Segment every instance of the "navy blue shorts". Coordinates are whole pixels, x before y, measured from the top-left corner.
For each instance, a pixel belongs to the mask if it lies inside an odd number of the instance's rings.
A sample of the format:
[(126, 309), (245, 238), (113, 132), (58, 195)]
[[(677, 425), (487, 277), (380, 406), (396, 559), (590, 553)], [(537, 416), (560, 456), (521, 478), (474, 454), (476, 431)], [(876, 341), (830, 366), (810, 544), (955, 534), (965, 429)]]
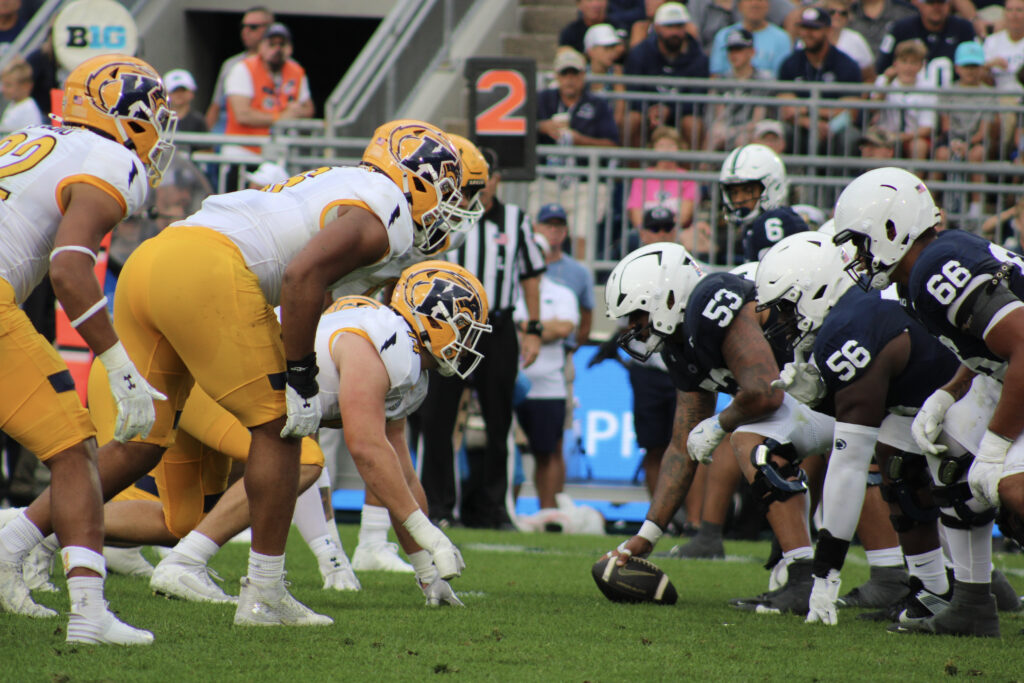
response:
[(663, 371), (641, 366), (629, 365), (629, 381), (633, 391), (633, 415), (634, 429), (638, 446), (645, 449), (666, 447), (670, 444), (676, 404), (677, 392), (668, 374)]
[(531, 452), (535, 455), (545, 456), (556, 452), (563, 435), (566, 407), (564, 398), (554, 398), (552, 399), (527, 399), (516, 408), (516, 415), (523, 430), (526, 434)]

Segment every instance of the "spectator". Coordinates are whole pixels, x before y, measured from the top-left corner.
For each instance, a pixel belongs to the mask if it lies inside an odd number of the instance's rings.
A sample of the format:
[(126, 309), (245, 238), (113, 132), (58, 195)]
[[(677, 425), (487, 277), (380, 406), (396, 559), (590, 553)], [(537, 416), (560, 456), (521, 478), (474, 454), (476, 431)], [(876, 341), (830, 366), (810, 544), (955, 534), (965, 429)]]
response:
[[(692, 18), (692, 23), (699, 28), (699, 37), (702, 47), (709, 50), (718, 31), (725, 27), (742, 21), (742, 17), (739, 11), (737, 0), (688, 0), (687, 6)], [(784, 26), (788, 16), (795, 7), (790, 0), (770, 0), (770, 8), (767, 15), (767, 20), (778, 26)]]
[[(752, 104), (747, 101), (747, 96), (767, 96), (767, 92), (759, 90), (755, 87), (739, 86), (720, 93), (725, 95), (726, 102), (715, 105), (713, 121), (708, 137), (708, 147), (712, 150), (730, 149), (750, 142), (756, 123), (765, 117), (765, 106)], [(720, 76), (728, 79), (753, 82), (774, 80), (774, 74), (755, 67), (752, 62), (755, 52), (754, 35), (746, 28), (732, 28), (725, 42), (730, 69)]]
[(913, 7), (902, 0), (859, 0), (852, 3), (849, 8), (850, 14), (848, 28), (859, 32), (866, 40), (873, 53), (878, 54), (884, 38), (896, 21), (915, 15), (915, 11)]
[(0, 0), (0, 44), (8, 44), (14, 41), (27, 24), (31, 14), (23, 11), (21, 0)]
[(875, 124), (898, 138), (902, 155), (914, 159), (927, 159), (930, 149), (930, 138), (935, 128), (937, 97), (932, 93), (912, 92), (917, 88), (928, 87), (929, 83), (924, 74), (924, 65), (928, 50), (920, 39), (909, 39), (898, 44), (893, 52), (894, 60), (891, 71), (894, 75), (890, 78), (885, 75), (878, 76), (876, 83), (880, 90), (874, 97), (889, 103), (892, 107), (881, 110), (875, 114)]
[(246, 174), (246, 178), (248, 189), (260, 189), (267, 186), (286, 181), (290, 176), (286, 169), (282, 166), (276, 163), (267, 161), (260, 164), (255, 171)]
[[(177, 132), (202, 133), (208, 132), (205, 118), (199, 111), (192, 106), (197, 86), (192, 74), (184, 69), (173, 69), (165, 74), (163, 78), (165, 86), (169, 94), (169, 105), (178, 115)], [(178, 143), (178, 149), (186, 155), (195, 149), (195, 146), (182, 143)]]
[(780, 156), (786, 151), (786, 143), (785, 130), (783, 124), (779, 121), (775, 119), (763, 119), (755, 125), (751, 142), (767, 146)]
[(870, 83), (874, 81), (876, 75), (874, 63), (875, 59), (873, 51), (862, 34), (848, 26), (851, 0), (826, 0), (825, 7), (831, 19), (830, 39), (837, 48), (851, 56), (861, 69), (861, 80), (865, 83)]
[(230, 57), (221, 64), (210, 103), (205, 116), (208, 130), (216, 132), (223, 132), (227, 122), (227, 97), (225, 91), (225, 86), (228, 75), (236, 65), (246, 58), (256, 54), (259, 44), (268, 28), (274, 21), (274, 15), (270, 10), (263, 7), (254, 7), (244, 12), (240, 26), (240, 38), (245, 50)]
[(685, 143), (674, 128), (662, 126), (652, 131), (650, 147), (655, 151), (666, 154), (648, 169), (665, 172), (676, 172), (680, 178), (666, 179), (637, 178), (632, 180), (630, 191), (626, 206), (631, 225), (638, 230), (642, 225), (645, 212), (657, 205), (671, 210), (680, 227), (687, 227), (691, 225), (698, 196), (697, 184), (693, 181), (684, 179), (686, 171), (673, 157)]
[[(998, 138), (998, 120), (993, 113), (998, 105), (998, 99), (990, 86), (982, 82), (982, 75), (984, 71), (985, 53), (981, 44), (971, 41), (960, 44), (956, 49), (954, 61), (959, 87), (943, 95), (941, 103), (953, 105), (969, 105), (970, 109), (944, 111), (939, 118), (939, 135), (936, 142), (935, 157), (938, 161), (963, 160), (978, 164), (983, 163), (989, 156), (989, 150), (995, 148), (995, 142)], [(968, 219), (977, 222), (982, 214), (982, 195), (980, 191), (971, 191), (967, 214)], [(970, 175), (971, 184), (984, 184), (985, 176), (982, 172)], [(932, 178), (941, 178), (942, 174), (938, 174)]]
[[(685, 25), (691, 22), (687, 8), (678, 2), (665, 2), (655, 13), (653, 35), (629, 51), (624, 71), (628, 75), (653, 76), (673, 76), (687, 78), (705, 78), (709, 76), (708, 61), (697, 41), (688, 36)], [(678, 122), (685, 138), (692, 143), (699, 142), (702, 136), (701, 121), (696, 115), (693, 103), (668, 103), (655, 101), (634, 102), (628, 116), (629, 141), (631, 146), (641, 146), (645, 129), (650, 129), (663, 124), (674, 125)], [(688, 92), (686, 88), (680, 87), (670, 88), (666, 86), (648, 87), (637, 86), (631, 89), (658, 92)], [(647, 120), (643, 121), (643, 113), (646, 106)]]
[[(238, 135), (267, 135), (276, 121), (311, 117), (314, 111), (305, 71), (292, 57), (292, 41), (290, 32), (283, 24), (275, 23), (268, 28), (257, 49), (257, 54), (247, 57), (233, 67), (226, 80), (228, 120), (225, 133)], [(249, 150), (256, 153), (260, 151), (259, 146), (245, 146)]]
[(917, 16), (909, 16), (894, 23), (880, 45), (877, 67), (878, 73), (892, 79), (894, 75), (891, 69), (894, 59), (894, 47), (903, 41), (916, 38), (922, 40), (928, 49), (925, 74), (927, 82), (937, 87), (949, 85), (954, 79), (953, 59), (956, 48), (961, 42), (975, 40), (975, 31), (970, 21), (950, 14), (950, 0), (910, 0), (918, 11)]
[(1021, 253), (1022, 237), (1024, 233), (1024, 197), (1019, 197), (1014, 205), (987, 219), (982, 223), (981, 230), (982, 235), (1007, 249), (1016, 253)]
[(38, 106), (31, 96), (33, 87), (32, 68), (24, 59), (16, 58), (9, 62), (0, 73), (0, 85), (4, 99), (8, 102), (0, 119), (0, 130), (11, 131), (33, 125), (40, 125), (44, 123), (43, 116)]
[[(534, 479), (541, 509), (556, 508), (555, 494), (563, 492), (566, 472), (562, 449), (567, 397), (564, 369), (566, 358), (563, 342), (570, 337), (579, 321), (578, 301), (573, 291), (544, 274), (540, 278), (540, 319), (543, 327), (540, 351), (535, 362), (521, 371), (531, 383), (525, 400), (516, 407), (516, 416), (527, 437), (535, 462)], [(520, 296), (513, 315), (521, 334), (525, 334), (529, 316), (524, 299)], [(550, 249), (547, 239), (537, 233), (533, 237), (546, 257)]]
[(53, 96), (54, 91), (59, 92), (61, 84), (57, 77), (57, 64), (53, 49), (52, 25), (51, 30), (47, 32), (47, 37), (41, 45), (27, 55), (26, 60), (32, 68), (33, 76), (33, 84), (32, 97), (45, 117), (52, 112)]
[[(594, 305), (594, 283), (591, 271), (575, 259), (564, 253), (568, 233), (567, 214), (560, 204), (549, 204), (542, 207), (537, 214), (533, 230), (546, 238), (550, 248), (546, 253), (546, 276), (572, 290), (578, 299), (579, 317), (575, 338), (567, 340), (566, 348), (570, 351), (589, 341)], [(573, 379), (569, 378), (570, 387)]]
[(889, 133), (883, 129), (876, 126), (868, 128), (863, 135), (858, 141), (858, 147), (861, 157), (885, 160), (891, 159), (895, 156), (897, 140)]
[[(520, 354), (523, 367), (530, 367), (540, 350), (543, 327), (540, 322), (539, 284), (538, 277), (545, 269), (544, 259), (534, 241), (530, 220), (517, 206), (503, 203), (495, 196), (502, 176), (493, 155), (489, 160), (490, 176), (479, 196), (485, 212), (459, 248), (446, 254), (447, 259), (463, 266), (483, 282), (490, 307), (491, 333), (483, 336), (475, 349), (485, 357), (467, 380), (437, 375), (431, 376), (427, 397), (419, 412), (422, 429), (422, 481), (432, 518), (442, 524), (453, 521), (456, 501), (453, 439), (459, 406), (465, 389), (471, 385), (477, 391), (485, 424), (487, 443), (483, 457), (470, 460), (470, 479), (463, 491), (462, 520), (468, 527), (513, 528), (504, 503), (507, 495), (508, 435), (512, 420), (512, 404)], [(520, 346), (511, 314), (521, 285), (528, 313), (527, 331)]]
[[(622, 64), (618, 64), (626, 48), (611, 24), (597, 24), (588, 29), (584, 38), (584, 44), (589, 74), (618, 76), (623, 74)], [(594, 94), (609, 92), (622, 93), (627, 89), (623, 83), (610, 86), (603, 83), (591, 82), (588, 90)], [(614, 118), (617, 128), (621, 131), (624, 120), (625, 100), (617, 98), (612, 106)]]
[(1024, 0), (1006, 0), (1004, 13), (1005, 29), (987, 37), (984, 42), (985, 66), (989, 68), (996, 88), (1001, 93), (1019, 95), (1023, 90), (1017, 78), (1017, 73), (1024, 64)]
[[(804, 48), (795, 50), (783, 63), (779, 70), (778, 79), (782, 81), (799, 81), (833, 83), (860, 83), (861, 69), (852, 58), (832, 45), (829, 35), (832, 20), (826, 11), (817, 7), (808, 7), (802, 11), (798, 20), (798, 34)], [(838, 142), (849, 126), (851, 116), (848, 109), (841, 107), (819, 107), (816, 113), (804, 106), (782, 106), (781, 110), (782, 120), (795, 129), (795, 137), (791, 138), (797, 142), (796, 153), (821, 153), (825, 151), (824, 143), (829, 141)], [(778, 94), (780, 99), (798, 99), (808, 96), (805, 90)], [(821, 96), (826, 99), (842, 99), (841, 95), (835, 92), (823, 91)], [(817, 147), (811, 147), (812, 140), (817, 140)]]
[(752, 62), (755, 68), (769, 72), (775, 77), (781, 64), (792, 51), (792, 42), (788, 33), (783, 29), (767, 20), (770, 4), (769, 0), (736, 0), (741, 20), (722, 29), (715, 35), (710, 52), (710, 73), (723, 76), (729, 69), (726, 41), (728, 37), (735, 28), (744, 28), (752, 34), (755, 53)]
[[(612, 147), (618, 145), (618, 131), (611, 108), (603, 98), (590, 92), (585, 86), (585, 60), (582, 55), (571, 48), (561, 48), (555, 60), (557, 87), (541, 91), (537, 97), (538, 143), (568, 146), (591, 146)], [(572, 207), (573, 236), (580, 242), (576, 247), (582, 247), (582, 242), (593, 229), (597, 216), (590, 215), (589, 202), (573, 201), (576, 197), (588, 197), (589, 182), (563, 175), (555, 182), (541, 183), (538, 192), (534, 192), (532, 198), (534, 205), (556, 202)], [(550, 165), (575, 164), (576, 160), (570, 157), (549, 157), (541, 161)], [(604, 207), (607, 200), (607, 191), (603, 182), (597, 185), (597, 208)]]
[[(559, 33), (558, 46), (563, 47), (568, 46), (581, 53), (585, 52), (584, 37), (588, 28), (598, 24), (611, 23), (611, 19), (608, 15), (608, 0), (575, 0), (578, 12), (577, 18), (563, 28)], [(622, 27), (616, 26), (617, 29)]]
[[(654, 16), (658, 8), (668, 0), (644, 0), (644, 8), (645, 14), (643, 18), (634, 21), (630, 29), (628, 44), (630, 48), (634, 47), (647, 38), (652, 32)], [(700, 41), (701, 39), (696, 23), (692, 21), (686, 25), (687, 32), (694, 38)]]

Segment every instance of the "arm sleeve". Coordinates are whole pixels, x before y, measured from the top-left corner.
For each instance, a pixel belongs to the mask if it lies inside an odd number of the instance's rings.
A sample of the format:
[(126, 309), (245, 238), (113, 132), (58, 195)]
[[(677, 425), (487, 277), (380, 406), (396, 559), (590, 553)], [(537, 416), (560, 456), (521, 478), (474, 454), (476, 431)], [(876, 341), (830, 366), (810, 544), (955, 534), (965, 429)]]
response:
[(836, 538), (848, 541), (852, 539), (858, 523), (865, 495), (869, 467), (879, 429), (871, 427), (836, 421), (832, 453), (828, 463), (822, 496), (823, 526)]

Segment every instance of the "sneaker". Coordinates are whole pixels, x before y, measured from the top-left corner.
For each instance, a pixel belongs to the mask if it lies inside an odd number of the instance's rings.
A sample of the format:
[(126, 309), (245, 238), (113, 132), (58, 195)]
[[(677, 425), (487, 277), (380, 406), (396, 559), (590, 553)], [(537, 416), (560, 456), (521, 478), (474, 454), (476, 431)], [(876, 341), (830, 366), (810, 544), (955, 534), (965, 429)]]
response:
[(900, 601), (910, 593), (909, 577), (904, 567), (900, 566), (885, 567), (877, 566), (871, 566), (869, 580), (863, 584), (854, 588), (845, 595), (838, 598), (835, 605), (839, 608), (853, 607), (878, 609), (886, 607)]
[(241, 590), (233, 624), (244, 626), (273, 626), (282, 625), (305, 626), (322, 626), (334, 624), (333, 618), (316, 613), (295, 599), (287, 590), (287, 583), (283, 580), (279, 583), (262, 588), (245, 577), (241, 577)]
[(466, 607), (456, 595), (448, 582), (438, 576), (429, 584), (419, 584), (423, 592), (426, 599), (426, 606), (430, 607), (447, 606), (451, 606)]
[(42, 543), (38, 543), (28, 554), (22, 563), (23, 577), (26, 585), (31, 591), (54, 592), (60, 591), (50, 580), (55, 553), (48, 548)]
[(146, 645), (153, 643), (154, 637), (151, 632), (133, 627), (119, 620), (106, 606), (105, 600), (102, 616), (98, 619), (90, 619), (80, 612), (78, 606), (73, 606), (70, 616), (67, 631), (66, 642), (93, 644)]
[(813, 587), (812, 560), (796, 560), (789, 565), (787, 583), (781, 588), (766, 596), (764, 600), (757, 602), (746, 602), (741, 605), (733, 605), (746, 611), (751, 611), (761, 614), (782, 614), (789, 613), (801, 615), (806, 615), (808, 611), (809, 599)]
[(1000, 637), (1000, 627), (995, 597), (990, 593), (978, 595), (957, 582), (954, 587), (952, 599), (948, 606), (932, 616), (912, 621), (892, 624), (887, 630), (896, 633), (921, 633), (933, 635), (945, 635), (987, 637)]
[(21, 564), (0, 561), (0, 609), (7, 612), (37, 618), (48, 618), (57, 616), (57, 612), (34, 602), (23, 577), (23, 569)]
[(1002, 572), (998, 570), (993, 570), (991, 577), (991, 591), (996, 600), (997, 608), (1000, 612), (1016, 612), (1022, 610), (1022, 605), (1021, 598)]
[(237, 604), (238, 598), (225, 593), (214, 581), (222, 582), (221, 577), (208, 566), (191, 563), (182, 563), (162, 560), (156, 567), (150, 580), (150, 586), (155, 594), (196, 602)]
[(140, 546), (130, 547), (120, 547), (104, 546), (103, 552), (108, 570), (121, 575), (140, 577), (151, 577), (155, 569), (142, 554)]
[(675, 546), (665, 553), (659, 553), (654, 556), (682, 559), (721, 559), (725, 558), (724, 547), (721, 538), (712, 538), (708, 536), (698, 535), (688, 542)]
[(399, 557), (397, 543), (383, 543), (361, 544), (356, 547), (351, 560), (351, 567), (357, 571), (386, 571), (404, 573), (415, 573), (414, 567)]

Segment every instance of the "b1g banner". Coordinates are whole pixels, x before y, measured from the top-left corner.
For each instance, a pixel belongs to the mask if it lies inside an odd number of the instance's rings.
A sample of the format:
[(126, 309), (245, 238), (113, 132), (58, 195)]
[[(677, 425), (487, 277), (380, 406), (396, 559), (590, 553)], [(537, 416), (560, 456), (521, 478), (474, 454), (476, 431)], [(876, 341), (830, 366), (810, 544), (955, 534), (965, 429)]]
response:
[(493, 151), (503, 180), (530, 181), (535, 178), (536, 156), (536, 62), (528, 58), (482, 57), (467, 60), (465, 71), (468, 86), (470, 139), (488, 156), (487, 149)]

